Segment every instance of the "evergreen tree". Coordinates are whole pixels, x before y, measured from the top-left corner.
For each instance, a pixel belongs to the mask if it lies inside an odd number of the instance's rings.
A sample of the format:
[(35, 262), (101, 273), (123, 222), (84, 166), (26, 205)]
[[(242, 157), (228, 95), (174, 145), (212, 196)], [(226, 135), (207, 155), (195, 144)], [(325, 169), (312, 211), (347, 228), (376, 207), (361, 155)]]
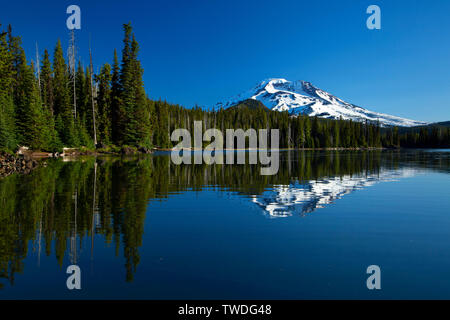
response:
[(26, 61), (25, 53), (21, 45), (21, 38), (13, 36), (11, 26), (8, 26), (8, 31), (9, 49), (12, 56), (12, 68), (14, 76), (13, 83), (13, 91), (15, 111), (15, 133), (18, 143), (24, 145), (26, 144), (26, 139), (25, 135), (27, 132), (27, 119), (31, 101), (29, 92), (31, 88), (33, 80), (33, 76), (32, 72), (29, 72), (29, 66), (27, 66)]
[(83, 124), (88, 133), (91, 138), (94, 134), (93, 127), (93, 121), (92, 106), (91, 73), (90, 69), (87, 66), (84, 73), (85, 77), (83, 80), (83, 90), (82, 97), (85, 99), (82, 103), (83, 108), (82, 113)]
[(151, 145), (150, 136), (150, 114), (142, 79), (143, 70), (138, 59), (138, 55), (139, 47), (134, 35), (130, 24), (125, 24), (124, 29), (125, 34), (124, 41), (124, 46), (122, 60), (122, 68), (120, 76), (121, 90), (121, 104), (120, 108), (125, 112), (125, 117), (126, 121), (121, 135), (123, 144), (136, 145), (141, 145), (149, 147)]
[(14, 71), (12, 67), (13, 57), (9, 49), (7, 38), (7, 32), (0, 32), (0, 149), (12, 150), (17, 146), (15, 135), (15, 115), (13, 94), (12, 90), (14, 79)]
[(71, 94), (70, 93), (68, 69), (64, 58), (60, 40), (58, 40), (54, 53), (53, 69), (54, 73), (54, 83), (53, 87), (54, 105), (54, 111), (57, 118), (57, 128), (59, 136), (64, 144), (68, 146), (77, 146), (79, 143), (77, 136), (74, 120), (73, 111), (73, 107), (70, 98)]
[(96, 78), (96, 80), (98, 83), (99, 90), (97, 99), (98, 113), (98, 127), (99, 141), (107, 145), (111, 143), (112, 139), (111, 124), (111, 100), (112, 96), (111, 91), (111, 81), (112, 77), (111, 72), (111, 67), (108, 63), (102, 66), (100, 73)]
[(43, 104), (46, 106), (52, 116), (54, 113), (54, 109), (53, 86), (53, 80), (52, 69), (48, 51), (47, 48), (44, 52), (44, 56), (42, 64), (41, 73), (41, 95)]
[(52, 129), (48, 122), (48, 118), (43, 107), (40, 95), (40, 92), (37, 80), (34, 76), (33, 71), (33, 67), (26, 68), (24, 78), (28, 79), (24, 83), (27, 85), (28, 105), (26, 105), (26, 110), (22, 110), (24, 114), (22, 125), (25, 130), (23, 134), (23, 143), (35, 150), (50, 150), (52, 142)]
[(169, 131), (168, 124), (169, 119), (168, 114), (168, 104), (160, 100), (154, 104), (155, 108), (156, 120), (157, 125), (154, 126), (155, 134), (153, 139), (155, 146), (162, 148), (166, 148), (170, 147)]
[(76, 84), (75, 93), (76, 91), (77, 117), (75, 121), (76, 135), (76, 139), (80, 145), (85, 146), (92, 148), (94, 147), (88, 128), (88, 123), (92, 118), (91, 103), (90, 98), (91, 94), (90, 87), (90, 82), (89, 73), (87, 77), (80, 60), (75, 74)]
[(112, 69), (111, 88), (111, 95), (110, 102), (111, 100), (112, 122), (112, 140), (115, 145), (120, 145), (123, 140), (123, 134), (125, 122), (125, 113), (122, 107), (123, 107), (121, 96), (122, 89), (120, 81), (120, 67), (116, 50), (114, 50), (114, 57)]

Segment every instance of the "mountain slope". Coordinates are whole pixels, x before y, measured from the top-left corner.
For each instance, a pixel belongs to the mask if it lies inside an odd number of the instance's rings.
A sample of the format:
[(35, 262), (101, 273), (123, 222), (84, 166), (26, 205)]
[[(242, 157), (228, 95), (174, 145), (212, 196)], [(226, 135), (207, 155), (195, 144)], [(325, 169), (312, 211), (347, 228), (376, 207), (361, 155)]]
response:
[(261, 109), (266, 111), (270, 111), (271, 110), (264, 105), (264, 104), (257, 100), (253, 99), (246, 99), (246, 100), (239, 102), (239, 103), (228, 108), (229, 110), (236, 109), (238, 109), (237, 110), (246, 108), (247, 109), (254, 110)]
[(423, 125), (427, 123), (374, 112), (346, 102), (314, 86), (310, 83), (305, 81), (296, 81), (292, 82), (284, 79), (267, 79), (255, 87), (224, 102), (216, 104), (216, 107), (228, 108), (248, 99), (258, 100), (266, 106), (276, 111), (287, 111), (292, 115), (297, 115), (299, 114), (332, 119), (337, 119), (341, 118), (345, 120), (364, 121), (366, 120), (374, 122), (379, 121), (382, 126), (398, 126), (407, 127)]

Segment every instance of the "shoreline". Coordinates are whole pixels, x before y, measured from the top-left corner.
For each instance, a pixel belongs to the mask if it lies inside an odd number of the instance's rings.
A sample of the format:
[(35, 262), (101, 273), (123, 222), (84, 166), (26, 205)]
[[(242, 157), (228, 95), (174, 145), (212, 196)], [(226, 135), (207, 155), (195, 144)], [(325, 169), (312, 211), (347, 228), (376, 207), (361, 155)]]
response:
[(46, 166), (47, 163), (44, 161), (41, 163), (38, 158), (34, 158), (28, 155), (20, 154), (11, 154), (4, 152), (0, 152), (0, 178), (6, 177), (15, 173), (23, 174), (27, 174), (41, 165)]
[[(54, 153), (30, 150), (26, 148), (22, 147), (15, 153), (9, 153), (4, 151), (0, 151), (0, 179), (15, 173), (23, 174), (27, 174), (38, 167), (47, 165), (46, 159), (76, 159), (85, 156), (91, 157), (104, 156), (122, 157), (125, 156), (137, 156), (153, 154), (156, 152), (172, 152), (171, 148), (154, 148), (150, 149), (144, 148), (139, 149), (132, 147), (122, 147), (119, 151), (101, 150), (92, 150), (73, 148), (64, 148), (64, 153)], [(357, 148), (285, 148), (275, 149), (278, 151), (381, 151), (388, 150), (397, 151), (418, 149), (416, 148), (397, 148), (375, 147), (367, 147), (363, 148), (359, 147)], [(223, 149), (222, 152), (235, 151), (241, 151), (252, 152), (272, 149)], [(204, 151), (204, 149), (187, 148), (182, 150), (189, 152), (195, 152)], [(428, 150), (441, 149), (443, 148), (426, 148)]]
[[(140, 150), (133, 147), (124, 147), (117, 151), (101, 150), (103, 149), (96, 150), (73, 148), (64, 148), (63, 153), (56, 153), (33, 150), (21, 147), (16, 153), (8, 153), (0, 150), (0, 160), (6, 156), (12, 156), (16, 158), (20, 157), (29, 158), (36, 160), (52, 158), (58, 158), (82, 156), (89, 156), (112, 155), (116, 156), (133, 155), (152, 154), (156, 152), (169, 152), (173, 151), (173, 148), (153, 148), (149, 149), (147, 148)], [(336, 147), (329, 148), (285, 148), (271, 149), (263, 148), (251, 149), (247, 148), (243, 149), (239, 148), (216, 150), (216, 152), (223, 151), (304, 151), (365, 151), (388, 150), (402, 150), (415, 149), (413, 148), (398, 148), (376, 147), (356, 147), (352, 148)], [(178, 150), (194, 152), (204, 151), (204, 148), (185, 148)], [(427, 148), (431, 150), (435, 148)]]
[[(119, 156), (152, 154), (156, 152), (169, 152), (173, 151), (173, 148), (161, 148), (155, 147), (150, 149), (148, 148), (127, 147), (123, 147), (119, 150), (107, 150), (101, 149), (95, 150), (79, 148), (64, 148), (63, 153), (56, 153), (33, 150), (21, 147), (16, 153), (8, 153), (0, 150), (0, 159), (6, 156), (4, 155), (12, 156), (16, 158), (21, 156), (26, 158), (30, 158), (34, 160), (53, 158), (58, 158), (82, 156), (95, 156), (108, 155)], [(264, 148), (247, 148), (243, 149), (239, 148), (216, 150), (216, 152), (224, 151), (307, 151), (371, 151), (394, 150), (432, 149), (443, 149), (441, 148), (426, 148), (384, 147), (353, 147), (349, 148), (345, 147), (330, 147), (328, 148), (280, 148), (276, 149)], [(178, 151), (188, 151), (193, 152), (204, 151), (204, 148), (183, 148)]]

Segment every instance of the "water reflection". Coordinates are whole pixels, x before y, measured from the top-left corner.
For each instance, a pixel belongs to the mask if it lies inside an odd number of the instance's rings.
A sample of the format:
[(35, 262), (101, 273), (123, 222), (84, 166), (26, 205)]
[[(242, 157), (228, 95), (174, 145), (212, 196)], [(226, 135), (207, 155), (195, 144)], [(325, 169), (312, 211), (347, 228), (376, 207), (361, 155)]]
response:
[[(79, 259), (80, 253), (88, 251), (93, 259), (94, 237), (102, 237), (105, 243), (114, 247), (116, 256), (122, 253), (125, 260), (126, 281), (132, 281), (140, 259), (147, 208), (153, 200), (167, 199), (177, 194), (191, 191), (214, 190), (218, 192), (229, 191), (253, 202), (262, 209), (263, 213), (274, 216), (304, 215), (333, 202), (346, 194), (377, 183), (411, 176), (422, 170), (450, 171), (450, 153), (406, 152), (355, 152), (282, 152), (279, 173), (273, 176), (260, 176), (260, 165), (172, 165), (168, 155), (158, 155), (139, 158), (88, 158), (71, 161), (49, 161), (48, 166), (40, 168), (25, 176), (12, 175), (0, 181), (0, 277), (13, 284), (17, 273), (24, 272), (24, 259), (32, 253), (37, 255), (39, 265), (41, 255), (54, 256), (61, 267), (66, 256), (75, 265)], [(91, 248), (83, 248), (88, 242)]]
[(272, 217), (287, 217), (296, 214), (303, 216), (316, 210), (322, 208), (347, 194), (357, 190), (369, 187), (379, 182), (394, 181), (397, 179), (411, 177), (417, 174), (420, 170), (409, 168), (400, 168), (396, 170), (388, 170), (381, 168), (379, 172), (372, 174), (365, 174), (345, 175), (338, 177), (324, 177), (319, 179), (301, 183), (297, 181), (288, 185), (283, 185), (275, 186), (259, 195), (253, 196), (252, 201), (264, 210), (265, 213)]

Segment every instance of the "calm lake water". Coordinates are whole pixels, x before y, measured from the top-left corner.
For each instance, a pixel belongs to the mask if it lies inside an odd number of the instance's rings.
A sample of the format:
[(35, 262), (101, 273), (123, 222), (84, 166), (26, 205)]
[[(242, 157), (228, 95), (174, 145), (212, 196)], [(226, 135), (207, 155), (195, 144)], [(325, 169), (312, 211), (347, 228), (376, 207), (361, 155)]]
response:
[[(365, 299), (396, 298), (450, 298), (450, 150), (412, 151), (282, 152), (279, 173), (273, 176), (261, 176), (258, 165), (173, 165), (167, 153), (136, 158), (85, 158), (74, 161), (55, 160), (25, 176), (11, 176), (0, 180), (0, 299), (116, 299), (270, 299), (359, 298)], [(66, 268), (74, 263), (81, 268), (81, 290), (68, 291)], [(368, 290), (366, 285), (368, 265), (378, 265), (381, 269), (381, 290)]]

